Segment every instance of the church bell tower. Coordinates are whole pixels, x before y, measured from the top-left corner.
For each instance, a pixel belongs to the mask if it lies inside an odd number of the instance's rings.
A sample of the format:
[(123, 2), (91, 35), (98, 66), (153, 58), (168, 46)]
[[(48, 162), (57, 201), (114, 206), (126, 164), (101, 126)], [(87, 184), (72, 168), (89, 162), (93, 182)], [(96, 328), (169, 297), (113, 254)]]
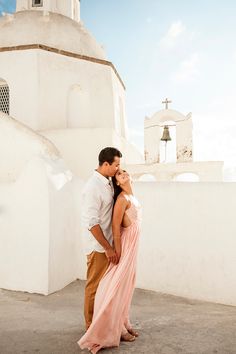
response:
[(47, 11), (57, 13), (68, 17), (78, 22), (80, 21), (80, 0), (17, 0), (16, 3), (16, 12), (28, 10), (43, 11)]

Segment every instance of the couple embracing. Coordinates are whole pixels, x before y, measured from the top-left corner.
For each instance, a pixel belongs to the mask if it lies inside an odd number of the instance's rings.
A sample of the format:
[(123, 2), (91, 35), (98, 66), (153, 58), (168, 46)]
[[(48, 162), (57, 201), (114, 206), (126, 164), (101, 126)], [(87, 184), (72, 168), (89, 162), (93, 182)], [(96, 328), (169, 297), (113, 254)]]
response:
[(129, 312), (135, 284), (137, 249), (140, 230), (140, 217), (141, 210), (140, 205), (133, 194), (130, 175), (120, 168), (121, 151), (108, 146), (101, 151), (98, 158), (99, 166), (87, 183), (83, 192), (83, 212), (82, 217), (84, 232), (85, 252), (87, 256), (87, 280), (85, 290), (84, 312), (86, 327), (86, 334), (77, 342), (82, 349), (87, 348), (94, 354), (102, 348), (119, 346), (120, 340), (132, 342), (139, 335), (131, 326), (129, 319)]

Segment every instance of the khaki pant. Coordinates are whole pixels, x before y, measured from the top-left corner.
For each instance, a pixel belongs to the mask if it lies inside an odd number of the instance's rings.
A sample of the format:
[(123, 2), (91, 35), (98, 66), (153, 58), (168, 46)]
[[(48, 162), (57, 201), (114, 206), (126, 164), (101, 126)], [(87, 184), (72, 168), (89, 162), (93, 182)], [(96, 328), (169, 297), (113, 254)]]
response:
[(87, 256), (87, 280), (85, 288), (84, 314), (86, 326), (87, 330), (92, 321), (94, 306), (94, 301), (97, 288), (102, 277), (107, 269), (109, 263), (105, 253), (100, 253), (95, 251), (88, 255)]

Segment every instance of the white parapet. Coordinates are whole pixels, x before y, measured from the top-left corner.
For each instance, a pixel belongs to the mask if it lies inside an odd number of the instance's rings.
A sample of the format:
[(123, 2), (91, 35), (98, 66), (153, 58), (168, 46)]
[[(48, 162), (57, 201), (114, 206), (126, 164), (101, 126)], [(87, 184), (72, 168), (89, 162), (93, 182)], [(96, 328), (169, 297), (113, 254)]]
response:
[(153, 176), (153, 180), (165, 182), (166, 181), (175, 181), (178, 176), (186, 174), (192, 174), (196, 175), (199, 182), (211, 182), (222, 181), (223, 177), (223, 161), (200, 161), (198, 162), (170, 163), (162, 164), (158, 163), (152, 164), (132, 164), (125, 166), (134, 179), (137, 180), (142, 179), (146, 175)]
[(136, 182), (134, 186), (136, 196), (142, 204), (143, 212), (142, 228), (139, 249), (137, 287), (189, 298), (215, 302), (236, 306), (236, 283), (235, 279), (236, 267), (235, 257), (236, 239), (236, 223), (235, 219), (236, 199), (231, 197), (236, 194), (236, 183), (226, 183), (220, 182), (210, 183), (206, 182), (200, 183), (178, 183)]

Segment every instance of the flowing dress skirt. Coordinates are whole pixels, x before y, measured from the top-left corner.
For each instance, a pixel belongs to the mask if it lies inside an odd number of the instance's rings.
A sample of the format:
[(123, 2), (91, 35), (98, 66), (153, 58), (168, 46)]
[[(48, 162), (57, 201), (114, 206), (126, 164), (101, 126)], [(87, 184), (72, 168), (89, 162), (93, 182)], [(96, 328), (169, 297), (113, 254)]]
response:
[(119, 346), (121, 334), (124, 328), (130, 328), (129, 315), (130, 307), (135, 285), (136, 271), (136, 265), (138, 242), (140, 232), (140, 228), (138, 220), (136, 220), (128, 228), (122, 228), (121, 235), (121, 241), (122, 251), (119, 263), (117, 265), (111, 264), (100, 282), (95, 296), (94, 313), (92, 323), (88, 330), (78, 342), (81, 349), (87, 348), (94, 354), (98, 352), (102, 348)]

